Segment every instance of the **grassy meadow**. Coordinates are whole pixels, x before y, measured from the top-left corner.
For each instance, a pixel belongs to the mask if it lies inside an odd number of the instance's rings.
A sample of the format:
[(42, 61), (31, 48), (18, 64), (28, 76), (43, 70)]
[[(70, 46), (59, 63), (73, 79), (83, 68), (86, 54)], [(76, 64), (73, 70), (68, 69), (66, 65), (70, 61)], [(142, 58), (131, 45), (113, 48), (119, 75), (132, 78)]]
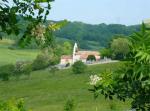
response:
[(26, 50), (20, 49), (15, 50), (8, 48), (15, 42), (11, 40), (7, 40), (5, 39), (1, 41), (0, 42), (0, 66), (5, 64), (14, 63), (17, 61), (21, 61), (25, 60), (29, 61), (33, 60), (36, 56), (38, 52), (37, 50), (30, 50), (24, 49)]
[[(74, 99), (75, 103), (75, 111), (125, 111), (130, 108), (129, 102), (121, 102), (115, 99), (113, 101), (107, 100), (102, 96), (100, 96), (95, 101), (93, 95), (93, 94), (88, 91), (88, 88), (90, 88), (89, 83), (89, 77), (90, 75), (99, 73), (105, 70), (109, 70), (110, 69), (115, 70), (122, 64), (120, 63), (112, 63), (108, 64), (105, 64), (88, 66), (86, 73), (82, 74), (73, 74), (71, 70), (72, 69), (66, 69), (57, 71), (55, 74), (51, 73), (47, 70), (43, 70), (37, 71), (32, 72), (31, 76), (28, 80), (27, 78), (22, 76), (18, 81), (13, 78), (12, 77), (10, 81), (3, 82), (5, 81), (0, 81), (0, 100), (6, 100), (12, 98), (24, 98), (26, 107), (31, 109), (34, 111), (64, 111), (64, 106), (67, 100), (70, 98)], [(38, 52), (39, 51), (31, 50), (12, 50), (8, 49), (8, 44), (11, 44), (9, 43), (0, 43), (0, 65), (3, 65), (9, 63), (14, 63), (18, 60), (33, 60), (36, 56)]]

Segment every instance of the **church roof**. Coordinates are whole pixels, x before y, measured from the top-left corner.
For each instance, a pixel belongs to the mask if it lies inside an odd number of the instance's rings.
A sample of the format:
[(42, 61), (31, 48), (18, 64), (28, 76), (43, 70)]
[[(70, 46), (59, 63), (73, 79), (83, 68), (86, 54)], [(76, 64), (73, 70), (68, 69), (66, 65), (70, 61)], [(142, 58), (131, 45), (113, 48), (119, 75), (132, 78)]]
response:
[(79, 51), (75, 54), (80, 55), (92, 55), (99, 56), (101, 54), (97, 51)]
[(80, 59), (88, 59), (86, 58), (90, 55), (99, 56), (99, 52), (95, 51), (79, 51), (75, 54), (78, 55), (80, 55)]

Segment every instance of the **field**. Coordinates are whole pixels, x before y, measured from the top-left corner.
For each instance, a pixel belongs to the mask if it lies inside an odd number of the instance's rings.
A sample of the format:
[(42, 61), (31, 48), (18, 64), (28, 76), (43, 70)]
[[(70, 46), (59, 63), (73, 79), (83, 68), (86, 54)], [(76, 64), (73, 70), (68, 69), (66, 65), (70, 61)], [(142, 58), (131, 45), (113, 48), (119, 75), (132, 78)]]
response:
[(34, 59), (36, 56), (38, 52), (37, 50), (25, 50), (19, 49), (17, 50), (9, 49), (10, 45), (13, 44), (13, 41), (9, 40), (5, 40), (5, 39), (1, 41), (0, 42), (0, 65), (2, 65), (12, 63), (16, 63), (14, 62), (18, 61), (22, 60), (20, 61), (26, 60), (30, 61)]
[[(6, 82), (0, 81), (0, 99), (5, 100), (12, 98), (24, 98), (25, 100), (26, 106), (34, 111), (63, 111), (66, 101), (70, 98), (74, 99), (75, 103), (75, 111), (125, 111), (130, 108), (129, 102), (125, 102), (125, 103), (118, 101), (116, 99), (112, 101), (108, 100), (105, 100), (103, 96), (99, 96), (99, 98), (95, 100), (94, 101), (93, 95), (88, 90), (90, 87), (88, 81), (89, 83), (89, 77), (90, 75), (99, 73), (102, 71), (112, 69), (112, 70), (116, 70), (121, 64), (122, 63), (110, 63), (112, 64), (108, 64), (89, 66), (85, 74), (78, 74), (76, 75), (72, 73), (71, 69), (60, 70), (55, 73), (57, 74), (53, 74), (48, 71), (49, 70), (44, 70), (36, 71), (32, 72), (30, 79), (28, 79), (22, 76), (20, 80), (16, 80), (12, 78), (11, 80)], [(37, 54), (37, 51), (25, 50), (10, 50), (4, 45), (1, 44), (0, 51), (0, 63), (1, 65), (9, 63), (13, 63), (17, 60), (19, 59), (28, 60), (33, 60)]]

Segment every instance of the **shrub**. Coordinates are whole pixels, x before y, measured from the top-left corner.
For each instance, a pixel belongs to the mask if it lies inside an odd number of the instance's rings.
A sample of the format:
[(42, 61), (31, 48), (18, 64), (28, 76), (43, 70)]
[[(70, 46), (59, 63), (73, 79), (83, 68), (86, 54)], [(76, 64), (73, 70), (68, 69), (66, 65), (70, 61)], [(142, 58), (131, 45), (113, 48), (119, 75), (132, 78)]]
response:
[(22, 73), (27, 76), (30, 77), (30, 75), (32, 71), (32, 64), (31, 63), (27, 63), (25, 64), (24, 64), (23, 68), (23, 72)]
[(14, 71), (14, 75), (17, 79), (18, 78), (22, 75), (25, 75), (30, 76), (31, 70), (32, 72), (32, 67), (30, 62), (24, 61), (20, 61), (16, 62), (16, 63)]
[(74, 101), (73, 99), (68, 99), (65, 105), (64, 110), (65, 111), (73, 111), (75, 106)]
[(87, 67), (82, 61), (79, 61), (75, 62), (72, 66), (72, 71), (76, 74), (84, 73)]
[[(0, 101), (0, 111), (29, 111), (29, 110), (26, 110), (24, 105), (24, 100), (23, 99), (19, 99), (19, 100), (10, 100), (5, 102), (4, 101)], [(30, 111), (31, 111), (31, 110)]]
[(101, 58), (107, 57), (110, 58), (112, 57), (112, 50), (108, 48), (104, 48), (100, 50)]
[(93, 55), (88, 55), (87, 60), (88, 61), (96, 61), (96, 57)]
[(33, 70), (40, 70), (45, 68), (49, 66), (50, 62), (49, 63), (49, 58), (48, 54), (39, 54), (33, 62), (32, 65)]
[(10, 78), (11, 75), (12, 77), (14, 70), (14, 65), (10, 64), (2, 66), (0, 68), (0, 79), (4, 81), (8, 81)]
[(60, 57), (56, 55), (54, 55), (50, 57), (49, 60), (49, 64), (51, 65), (55, 65), (59, 64), (60, 60)]

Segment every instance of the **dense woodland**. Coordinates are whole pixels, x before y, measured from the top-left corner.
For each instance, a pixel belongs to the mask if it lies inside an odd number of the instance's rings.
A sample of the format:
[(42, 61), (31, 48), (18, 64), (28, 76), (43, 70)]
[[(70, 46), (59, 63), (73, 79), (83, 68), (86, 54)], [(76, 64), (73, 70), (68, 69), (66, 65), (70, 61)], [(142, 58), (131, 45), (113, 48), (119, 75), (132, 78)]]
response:
[(67, 25), (60, 30), (55, 33), (56, 36), (61, 38), (65, 38), (71, 40), (79, 42), (81, 48), (86, 49), (99, 49), (101, 47), (106, 47), (111, 39), (116, 35), (121, 34), (126, 36), (130, 35), (134, 32), (139, 31), (140, 27), (139, 25), (129, 26), (127, 26), (119, 24), (110, 24), (108, 25), (103, 23), (98, 25), (84, 24), (86, 23), (78, 22), (69, 22)]
[[(66, 41), (67, 40), (73, 43), (76, 42), (79, 44), (81, 49), (99, 50), (99, 49), (103, 47), (107, 47), (109, 43), (115, 35), (123, 35), (127, 36), (133, 34), (131, 33), (136, 32), (140, 30), (140, 25), (127, 26), (119, 24), (110, 24), (108, 25), (103, 23), (101, 24), (95, 25), (87, 24), (80, 22), (68, 22), (64, 27), (54, 33), (55, 37), (57, 38), (57, 42), (62, 43), (62, 41)], [(19, 27), (21, 27), (22, 31), (23, 32), (28, 23), (25, 21), (21, 20), (18, 24), (19, 24)], [(10, 35), (5, 37), (8, 37), (6, 38), (16, 39), (19, 37), (15, 35), (15, 38), (14, 35)], [(46, 25), (47, 24), (48, 24), (52, 21), (47, 21)], [(34, 44), (35, 43), (31, 44), (34, 45)], [(21, 19), (20, 17), (19, 19)]]

